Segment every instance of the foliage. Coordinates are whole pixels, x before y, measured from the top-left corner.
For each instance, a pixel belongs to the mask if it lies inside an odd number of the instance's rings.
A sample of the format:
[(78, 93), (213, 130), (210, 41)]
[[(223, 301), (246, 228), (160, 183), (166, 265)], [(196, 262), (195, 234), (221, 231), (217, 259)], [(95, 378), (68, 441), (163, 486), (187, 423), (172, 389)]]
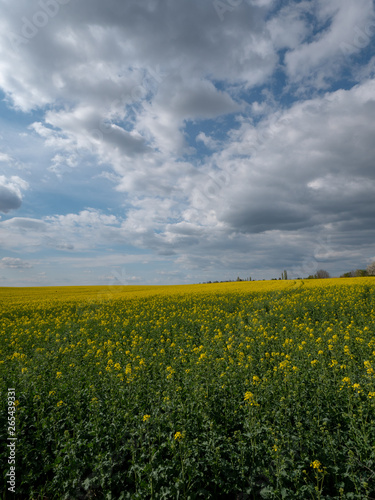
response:
[(320, 269), (320, 271), (319, 269), (315, 275), (315, 278), (320, 279), (325, 279), (330, 278), (330, 276), (328, 272), (326, 270)]
[[(110, 290), (95, 288), (0, 290), (2, 305), (0, 318), (1, 394), (5, 402), (7, 387), (15, 387), (17, 400), (17, 491), (20, 498), (67, 499), (181, 499), (290, 498), (361, 499), (375, 497), (375, 335), (375, 284), (370, 277), (350, 280), (248, 282), (180, 287), (114, 287)], [(3, 443), (7, 436), (6, 413), (0, 413), (0, 430)], [(2, 447), (0, 458), (5, 479), (7, 451)]]
[(375, 276), (375, 261), (371, 262), (367, 268), (367, 272), (369, 276)]
[(368, 276), (368, 274), (367, 270), (361, 269), (357, 269), (349, 272), (345, 273), (339, 277), (347, 278), (350, 277), (363, 277)]

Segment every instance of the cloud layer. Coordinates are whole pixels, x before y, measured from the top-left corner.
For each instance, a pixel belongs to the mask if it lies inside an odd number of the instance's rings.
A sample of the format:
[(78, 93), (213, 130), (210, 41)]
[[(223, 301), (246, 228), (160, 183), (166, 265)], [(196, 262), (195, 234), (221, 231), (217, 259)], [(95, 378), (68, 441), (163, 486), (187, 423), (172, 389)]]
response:
[[(130, 255), (149, 255), (154, 267), (153, 278), (133, 259), (138, 275), (131, 273), (135, 280), (151, 282), (233, 278), (238, 272), (273, 278), (287, 266), (298, 276), (325, 265), (332, 274), (344, 272), (348, 266), (365, 265), (373, 258), (375, 200), (374, 152), (375, 68), (373, 53), (375, 29), (374, 3), (370, 0), (263, 1), (209, 2), (96, 1), (44, 0), (38, 3), (21, 0), (15, 4), (7, 0), (0, 7), (0, 87), (4, 95), (4, 119), (7, 134), (0, 143), (0, 210), (4, 215), (0, 222), (3, 268), (10, 269), (21, 253), (35, 256), (35, 281), (44, 270), (40, 256), (46, 256), (45, 265), (65, 255), (82, 259), (82, 269), (92, 270), (92, 252), (100, 259), (123, 252)], [(112, 276), (104, 264), (100, 276)]]

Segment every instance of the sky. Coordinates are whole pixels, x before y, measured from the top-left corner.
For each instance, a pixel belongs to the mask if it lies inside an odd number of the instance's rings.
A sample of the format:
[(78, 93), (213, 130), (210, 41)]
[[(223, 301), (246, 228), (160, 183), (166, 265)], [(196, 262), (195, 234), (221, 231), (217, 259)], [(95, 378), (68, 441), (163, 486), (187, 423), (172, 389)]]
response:
[(241, 278), (264, 279), (278, 278), (285, 269), (289, 278), (305, 277), (325, 268), (333, 277), (356, 268), (365, 268), (375, 257), (375, 12), (372, 0), (91, 0), (0, 0), (0, 286), (113, 285), (170, 285)]

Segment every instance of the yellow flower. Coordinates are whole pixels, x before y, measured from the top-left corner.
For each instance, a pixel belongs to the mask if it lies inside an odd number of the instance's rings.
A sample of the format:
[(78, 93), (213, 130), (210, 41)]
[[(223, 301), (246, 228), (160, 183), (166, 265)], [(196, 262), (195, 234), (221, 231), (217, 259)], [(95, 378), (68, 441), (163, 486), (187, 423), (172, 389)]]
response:
[(276, 447), (276, 443), (273, 447), (274, 452), (277, 452), (278, 450), (277, 445)]
[(368, 397), (369, 399), (374, 398), (375, 398), (375, 392), (369, 392)]
[(310, 465), (310, 467), (314, 467), (313, 468), (318, 470), (318, 472), (323, 472), (323, 469), (321, 467), (322, 464), (317, 460), (313, 461)]
[(245, 393), (244, 400), (246, 402), (252, 406), (259, 406), (259, 404), (255, 402), (254, 398), (254, 394), (249, 391)]
[(59, 407), (63, 405), (64, 404), (62, 400), (61, 400), (57, 403), (57, 407)]
[(370, 362), (368, 361), (364, 361), (364, 363), (367, 373), (370, 375), (374, 373), (374, 369), (372, 367)]
[(56, 375), (57, 380), (58, 379), (62, 377), (62, 372), (57, 372)]
[(22, 374), (27, 372), (28, 371), (26, 367), (25, 367), (23, 368), (22, 368), (21, 372), (22, 370)]
[(182, 440), (183, 436), (182, 436), (181, 432), (176, 432), (174, 436), (174, 439), (179, 441)]
[(49, 396), (51, 396), (55, 395), (55, 391), (50, 391), (49, 394)]
[(247, 401), (252, 399), (253, 397), (253, 393), (252, 393), (248, 391), (248, 392), (245, 393), (245, 395), (244, 400)]
[(150, 419), (150, 415), (144, 415), (143, 417), (143, 421), (146, 422)]

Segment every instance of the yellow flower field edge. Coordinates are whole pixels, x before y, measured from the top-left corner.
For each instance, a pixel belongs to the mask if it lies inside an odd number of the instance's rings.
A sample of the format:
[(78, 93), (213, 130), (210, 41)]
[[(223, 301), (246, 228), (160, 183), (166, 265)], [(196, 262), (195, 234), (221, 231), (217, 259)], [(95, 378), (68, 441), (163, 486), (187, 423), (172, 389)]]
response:
[[(118, 499), (185, 499), (288, 498), (362, 499), (375, 497), (375, 278), (355, 278), (351, 279), (266, 281), (162, 287), (73, 287), (22, 289), (0, 289), (0, 390), (5, 409), (8, 388), (15, 388), (16, 486), (19, 498), (61, 499), (109, 498)], [(1, 442), (7, 443), (8, 431), (6, 411), (1, 413)], [(3, 446), (0, 456), (5, 486), (8, 450)]]
[(342, 278), (295, 280), (267, 280), (217, 283), (185, 285), (152, 286), (148, 285), (134, 286), (119, 286), (115, 285), (99, 286), (73, 286), (41, 287), (0, 287), (0, 304), (5, 305), (9, 303), (23, 303), (53, 301), (66, 301), (73, 300), (77, 302), (102, 302), (115, 298), (136, 298), (154, 295), (177, 295), (189, 293), (205, 294), (215, 292), (224, 292), (229, 293), (241, 291), (246, 292), (267, 292), (297, 288), (301, 286), (308, 287), (346, 286), (354, 284), (370, 285), (374, 284), (375, 277), (364, 277), (360, 278)]

